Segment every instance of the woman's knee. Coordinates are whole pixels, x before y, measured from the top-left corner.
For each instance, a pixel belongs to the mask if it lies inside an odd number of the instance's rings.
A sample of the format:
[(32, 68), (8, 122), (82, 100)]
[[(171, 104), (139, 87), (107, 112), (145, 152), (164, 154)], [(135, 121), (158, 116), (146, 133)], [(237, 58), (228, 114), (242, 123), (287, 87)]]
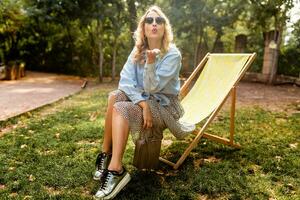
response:
[(126, 107), (124, 107), (124, 103), (122, 102), (117, 102), (113, 105), (112, 112), (114, 116), (121, 116), (123, 118), (127, 118), (124, 116), (128, 116), (128, 115)]
[(116, 101), (116, 94), (112, 92), (110, 94), (109, 92), (108, 99), (108, 106), (110, 106), (114, 105), (114, 104)]
[(119, 102), (115, 102), (112, 108), (112, 111), (114, 115), (119, 115), (120, 113), (120, 108), (121, 104), (120, 106), (121, 103)]

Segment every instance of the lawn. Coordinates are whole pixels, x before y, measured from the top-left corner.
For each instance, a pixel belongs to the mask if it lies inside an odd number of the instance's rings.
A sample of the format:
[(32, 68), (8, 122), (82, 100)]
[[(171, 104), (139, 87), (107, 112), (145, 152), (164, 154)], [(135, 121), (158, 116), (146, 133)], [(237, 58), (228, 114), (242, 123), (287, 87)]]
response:
[[(203, 139), (197, 147), (178, 170), (173, 170), (161, 162), (159, 171), (144, 172), (136, 170), (132, 165), (134, 146), (131, 139), (128, 143), (124, 160), (125, 165), (132, 175), (132, 180), (121, 192), (116, 199), (247, 199), (300, 199), (300, 115), (281, 112), (270, 112), (258, 107), (238, 108), (236, 116), (236, 139), (244, 148), (237, 150)], [(99, 87), (91, 89), (84, 90), (78, 94), (32, 112), (14, 118), (0, 124), (1, 128), (6, 130), (0, 135), (0, 199), (91, 199), (98, 187), (98, 183), (92, 180), (95, 158), (101, 148), (107, 94), (114, 87)], [(166, 131), (162, 154), (173, 161), (180, 156), (192, 136), (188, 137), (185, 141), (176, 141), (170, 133)], [(224, 110), (208, 131), (222, 136), (227, 135), (229, 128), (229, 122), (228, 111)]]

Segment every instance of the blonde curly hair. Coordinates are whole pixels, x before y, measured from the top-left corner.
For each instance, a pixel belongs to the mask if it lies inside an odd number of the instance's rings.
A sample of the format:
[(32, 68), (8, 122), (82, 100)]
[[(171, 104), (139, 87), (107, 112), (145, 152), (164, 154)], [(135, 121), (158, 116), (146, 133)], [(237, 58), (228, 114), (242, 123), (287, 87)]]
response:
[(148, 48), (148, 44), (147, 39), (145, 35), (145, 18), (147, 17), (148, 13), (152, 11), (157, 13), (159, 16), (164, 18), (165, 20), (164, 26), (165, 28), (164, 34), (162, 40), (161, 56), (162, 55), (163, 55), (169, 50), (170, 44), (173, 40), (173, 35), (171, 26), (169, 20), (166, 16), (158, 6), (151, 6), (140, 19), (138, 23), (138, 26), (134, 34), (136, 51), (134, 52), (133, 61), (136, 62), (144, 63), (143, 55), (147, 48)]

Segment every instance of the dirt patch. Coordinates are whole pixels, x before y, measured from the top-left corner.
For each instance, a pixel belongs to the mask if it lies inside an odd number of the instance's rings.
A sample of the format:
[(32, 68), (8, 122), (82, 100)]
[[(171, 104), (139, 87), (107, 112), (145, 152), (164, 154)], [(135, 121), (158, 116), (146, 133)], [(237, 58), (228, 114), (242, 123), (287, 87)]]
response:
[(277, 86), (273, 86), (259, 83), (241, 82), (237, 88), (237, 107), (241, 107), (258, 106), (263, 108), (267, 110), (283, 112), (300, 112), (300, 87), (288, 85)]

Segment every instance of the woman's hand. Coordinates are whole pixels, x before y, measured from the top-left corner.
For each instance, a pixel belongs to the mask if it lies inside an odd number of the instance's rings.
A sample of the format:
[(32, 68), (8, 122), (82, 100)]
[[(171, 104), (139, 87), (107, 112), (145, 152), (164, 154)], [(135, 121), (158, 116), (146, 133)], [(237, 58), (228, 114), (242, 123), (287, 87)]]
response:
[(152, 126), (152, 114), (149, 106), (146, 101), (141, 101), (139, 104), (139, 106), (141, 106), (143, 110), (143, 127), (144, 129), (151, 128)]
[(151, 64), (155, 62), (156, 54), (157, 56), (160, 52), (160, 50), (158, 49), (154, 49), (152, 50), (148, 50), (146, 51), (147, 55), (147, 59), (146, 63), (149, 64)]

